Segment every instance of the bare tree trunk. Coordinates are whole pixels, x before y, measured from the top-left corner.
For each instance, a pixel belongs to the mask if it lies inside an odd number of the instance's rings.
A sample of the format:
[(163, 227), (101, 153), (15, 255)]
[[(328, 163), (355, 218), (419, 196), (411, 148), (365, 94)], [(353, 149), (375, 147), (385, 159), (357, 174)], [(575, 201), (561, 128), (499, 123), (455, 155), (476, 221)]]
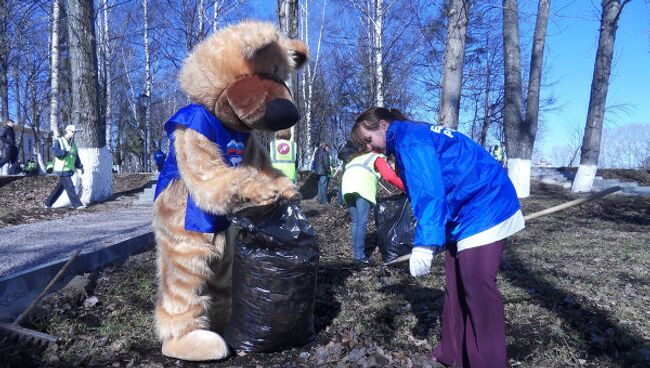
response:
[(545, 41), (545, 35), (547, 27), (550, 7), (550, 0), (539, 0), (533, 44), (532, 50), (526, 103), (525, 128), (526, 129), (525, 136), (531, 141), (526, 144), (524, 156), (531, 159), (538, 125), (539, 105), (541, 84), (542, 67)]
[(96, 41), (93, 19), (93, 2), (81, 0), (68, 0), (67, 5), (69, 44), (72, 86), (71, 92), (73, 109), (72, 118), (73, 124), (83, 130), (75, 137), (79, 148), (79, 157), (84, 167), (85, 172), (82, 176), (82, 185), (83, 189), (81, 199), (83, 203), (101, 201), (109, 197), (112, 191), (112, 156), (106, 147), (105, 134), (105, 125), (100, 116), (99, 107)]
[(530, 196), (530, 180), (532, 152), (537, 130), (537, 118), (539, 106), (539, 95), (545, 34), (550, 5), (550, 0), (539, 0), (537, 17), (531, 57), (531, 68), (528, 89), (528, 95), (533, 101), (528, 101), (526, 119), (522, 115), (522, 101), (521, 62), (519, 42), (518, 15), (518, 7), (517, 0), (503, 0), (504, 71), (505, 75), (504, 96), (504, 127), (506, 138), (506, 152), (508, 156), (508, 174), (516, 189), (519, 198), (524, 198)]
[(374, 0), (374, 5), (373, 9), (374, 15), (372, 22), (373, 22), (373, 45), (375, 82), (375, 93), (374, 97), (376, 106), (380, 107), (384, 107), (383, 75), (383, 11), (383, 0)]
[(205, 13), (204, 5), (204, 1), (200, 0), (198, 6), (197, 12), (199, 13), (197, 14), (198, 20), (198, 29), (197, 42), (201, 42), (205, 36), (204, 31), (204, 16), (205, 18), (204, 11)]
[(8, 32), (9, 12), (8, 5), (5, 0), (0, 0), (0, 111), (0, 117), (4, 123), (9, 119), (8, 87), (8, 61), (10, 50), (8, 36)]
[(144, 123), (145, 127), (144, 142), (144, 158), (143, 156), (144, 171), (148, 172), (150, 166), (149, 164), (150, 160), (149, 156), (150, 150), (150, 104), (152, 81), (150, 63), (150, 55), (148, 31), (148, 0), (143, 0), (144, 16), (144, 40), (145, 62), (145, 107), (144, 105), (145, 113), (145, 119)]
[[(486, 147), (487, 139), (487, 134), (489, 129), (490, 123), (490, 92), (492, 76), (491, 71), (491, 63), (489, 62), (489, 48), (488, 50), (488, 55), (486, 55), (486, 59), (488, 59), (486, 65), (485, 88), (484, 92), (483, 109), (483, 116), (479, 138), (479, 144), (484, 147)], [(489, 41), (489, 35), (488, 38)]]
[(219, 0), (214, 0), (214, 4), (213, 21), (213, 33), (216, 33), (218, 28), (218, 18), (220, 11), (220, 7)]
[[(298, 0), (278, 0), (277, 5), (278, 22), (281, 30), (288, 38), (296, 38), (298, 31)], [(287, 85), (293, 96), (296, 96), (298, 89), (296, 71), (292, 71), (287, 81)], [(291, 129), (292, 141), (295, 141), (296, 130), (294, 125)]]
[(104, 53), (104, 71), (105, 93), (105, 111), (106, 129), (105, 136), (107, 149), (112, 152), (114, 149), (114, 143), (112, 137), (113, 124), (112, 117), (112, 106), (113, 102), (112, 97), (112, 81), (111, 60), (112, 52), (111, 48), (108, 15), (108, 0), (103, 0), (103, 32), (104, 34), (102, 38)]
[(458, 120), (461, 92), (464, 62), (465, 46), (469, 9), (471, 5), (469, 0), (451, 0), (449, 6), (447, 35), (447, 39), (445, 51), (444, 72), (441, 98), (438, 119), (438, 124), (454, 129), (458, 127)]
[(53, 139), (61, 135), (58, 127), (59, 95), (59, 37), (60, 15), (60, 0), (53, 0), (52, 26), (51, 43), (51, 59), (50, 74), (51, 78), (50, 85), (50, 110), (49, 121), (50, 129), (53, 134)]
[(584, 192), (591, 191), (597, 168), (600, 151), (601, 138), (606, 106), (606, 102), (617, 28), (620, 15), (624, 6), (630, 0), (602, 0), (602, 17), (592, 83), (587, 119), (585, 127), (581, 152), (580, 164), (571, 188), (572, 192)]

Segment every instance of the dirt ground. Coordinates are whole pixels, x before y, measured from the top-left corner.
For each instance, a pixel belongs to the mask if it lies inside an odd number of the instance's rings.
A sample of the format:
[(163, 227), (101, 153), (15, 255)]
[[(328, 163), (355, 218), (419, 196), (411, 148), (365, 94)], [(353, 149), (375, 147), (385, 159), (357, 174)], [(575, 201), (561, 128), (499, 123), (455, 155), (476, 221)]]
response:
[[(314, 201), (313, 178), (304, 189), (302, 206), (319, 235), (320, 257), (315, 313), (316, 339), (312, 344), (283, 352), (236, 354), (224, 361), (198, 364), (165, 358), (160, 353), (160, 346), (154, 337), (152, 312), (155, 298), (155, 251), (151, 250), (130, 258), (123, 264), (109, 267), (94, 275), (86, 275), (84, 287), (70, 288), (50, 296), (25, 325), (58, 336), (60, 343), (43, 350), (1, 340), (0, 365), (16, 367), (44, 366), (61, 367), (91, 366), (142, 367), (423, 367), (431, 365), (430, 352), (438, 342), (444, 290), (443, 257), (435, 257), (432, 276), (415, 279), (409, 276), (406, 264), (384, 271), (370, 267), (355, 267), (351, 262), (350, 224), (345, 209), (334, 205), (319, 205)], [(509, 239), (498, 280), (506, 311), (509, 361), (511, 367), (646, 367), (650, 365), (650, 210), (650, 198), (611, 196), (529, 222), (526, 229)], [(522, 201), (523, 213), (528, 214), (575, 198), (554, 186), (534, 184), (531, 197)], [(370, 252), (375, 245), (372, 219), (366, 243)], [(376, 249), (371, 257), (380, 260)]]
[[(0, 177), (0, 227), (29, 223), (60, 218), (76, 213), (75, 209), (69, 208), (56, 209), (42, 207), (43, 201), (55, 187), (57, 180), (57, 176), (28, 176), (24, 177)], [(110, 200), (103, 203), (89, 205), (84, 211), (93, 212), (105, 210), (109, 208), (130, 206), (135, 198), (150, 182), (150, 174), (113, 174), (113, 194)]]

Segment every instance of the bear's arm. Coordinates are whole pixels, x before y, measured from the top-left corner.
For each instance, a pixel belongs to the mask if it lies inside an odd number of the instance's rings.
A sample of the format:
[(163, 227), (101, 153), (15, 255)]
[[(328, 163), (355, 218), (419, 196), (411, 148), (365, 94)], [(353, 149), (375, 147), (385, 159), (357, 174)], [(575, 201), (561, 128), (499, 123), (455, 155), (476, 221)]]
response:
[(223, 156), (216, 145), (201, 134), (193, 130), (182, 127), (177, 127), (174, 133), (174, 146), (180, 175), (197, 206), (209, 212), (219, 214), (229, 213), (243, 204), (258, 205), (271, 203), (277, 200), (281, 192), (270, 177), (262, 174), (259, 170), (249, 166), (241, 167), (231, 167), (223, 160)]

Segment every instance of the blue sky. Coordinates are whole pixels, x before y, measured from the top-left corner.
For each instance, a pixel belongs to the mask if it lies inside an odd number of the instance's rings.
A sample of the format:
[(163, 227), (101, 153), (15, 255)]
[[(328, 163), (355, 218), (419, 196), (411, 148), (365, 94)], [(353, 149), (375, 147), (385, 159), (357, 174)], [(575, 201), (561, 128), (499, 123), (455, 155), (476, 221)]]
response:
[[(556, 98), (560, 107), (557, 111), (548, 112), (543, 115), (544, 125), (541, 146), (545, 151), (565, 142), (572, 126), (585, 127), (594, 64), (598, 39), (600, 6), (600, 1), (581, 0), (577, 1), (552, 1), (552, 20), (549, 24), (544, 61), (548, 74), (545, 81), (553, 83), (545, 88), (543, 94), (552, 93)], [(634, 0), (626, 5), (619, 21), (613, 62), (607, 101), (608, 106), (625, 105), (624, 109), (606, 113), (606, 128), (623, 128), (628, 124), (638, 123), (647, 125), (650, 130), (650, 6), (646, 1)]]
[[(553, 95), (557, 101), (556, 110), (541, 113), (540, 131), (535, 149), (550, 157), (550, 151), (569, 142), (572, 131), (582, 130), (585, 125), (600, 23), (600, 0), (552, 0), (551, 5), (551, 15), (547, 32), (544, 66), (545, 71), (542, 95)], [(623, 106), (607, 113), (605, 128), (622, 128), (629, 124), (646, 124), (650, 130), (650, 3), (642, 0), (633, 0), (625, 6), (619, 22), (607, 101), (608, 106)], [(521, 52), (528, 61), (537, 7), (537, 0), (520, 0)], [(256, 18), (276, 21), (275, 1), (253, 0), (249, 3)], [(315, 10), (321, 1), (309, 2)]]

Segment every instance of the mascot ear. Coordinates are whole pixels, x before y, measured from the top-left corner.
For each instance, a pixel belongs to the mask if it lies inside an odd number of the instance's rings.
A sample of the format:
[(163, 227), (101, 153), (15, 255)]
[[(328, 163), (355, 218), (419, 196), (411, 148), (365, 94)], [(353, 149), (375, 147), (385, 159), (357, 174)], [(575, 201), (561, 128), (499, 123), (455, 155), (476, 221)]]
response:
[(293, 61), (295, 70), (301, 68), (308, 58), (308, 49), (307, 45), (303, 42), (299, 40), (294, 39), (290, 39), (287, 44), (290, 54), (290, 56)]

